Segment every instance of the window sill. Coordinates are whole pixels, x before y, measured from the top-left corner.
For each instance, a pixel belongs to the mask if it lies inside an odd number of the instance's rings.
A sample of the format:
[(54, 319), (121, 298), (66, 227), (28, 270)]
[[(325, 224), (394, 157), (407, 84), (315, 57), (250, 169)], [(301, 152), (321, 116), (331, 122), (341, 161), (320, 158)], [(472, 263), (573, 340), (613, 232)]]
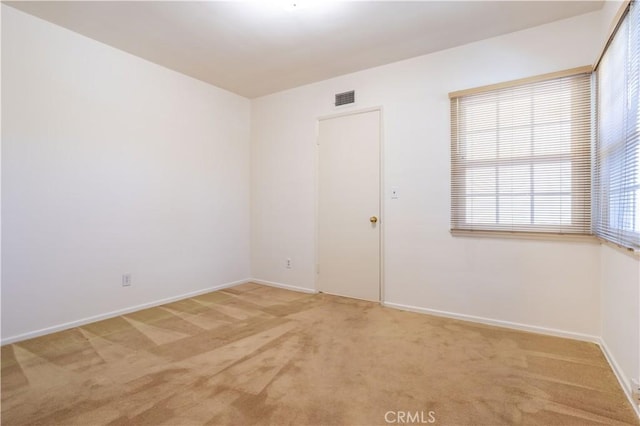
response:
[(600, 240), (596, 237), (592, 235), (568, 234), (555, 234), (547, 233), (525, 232), (495, 231), (486, 231), (478, 230), (474, 231), (468, 230), (452, 230), (450, 232), (452, 236), (457, 237), (487, 238), (500, 239), (512, 239), (529, 240), (548, 241), (571, 242), (576, 242), (594, 244), (599, 244)]
[(604, 239), (597, 238), (601, 245), (605, 245), (615, 250), (633, 258), (640, 261), (640, 251), (628, 248), (609, 241)]

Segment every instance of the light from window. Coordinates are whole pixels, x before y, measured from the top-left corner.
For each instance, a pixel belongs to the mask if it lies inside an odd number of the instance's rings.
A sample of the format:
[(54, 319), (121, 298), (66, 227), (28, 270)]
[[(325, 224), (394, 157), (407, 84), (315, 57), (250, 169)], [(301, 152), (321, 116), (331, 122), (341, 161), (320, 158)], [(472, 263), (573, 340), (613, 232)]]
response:
[(593, 231), (597, 236), (631, 249), (640, 250), (640, 119), (639, 96), (640, 74), (640, 12), (637, 4), (633, 3), (610, 43), (597, 69), (598, 88), (597, 135), (595, 154), (594, 181)]
[(452, 230), (464, 230), (590, 234), (590, 201), (591, 81), (590, 72), (579, 73), (459, 96), (453, 95), (451, 99), (452, 139)]

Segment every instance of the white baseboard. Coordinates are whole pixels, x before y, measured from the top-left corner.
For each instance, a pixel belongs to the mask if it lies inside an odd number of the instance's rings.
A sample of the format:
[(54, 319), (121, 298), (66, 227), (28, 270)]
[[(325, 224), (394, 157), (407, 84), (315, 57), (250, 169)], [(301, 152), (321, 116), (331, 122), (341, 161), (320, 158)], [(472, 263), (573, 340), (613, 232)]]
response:
[(384, 306), (408, 311), (433, 315), (443, 317), (495, 326), (553, 336), (566, 338), (600, 344), (600, 337), (586, 334), (571, 332), (555, 329), (512, 322), (470, 315), (449, 312), (389, 302), (383, 302)]
[(90, 323), (115, 317), (137, 311), (165, 304), (211, 292), (246, 283), (252, 281), (248, 279), (244, 279), (190, 292), (175, 296), (117, 310), (53, 326), (9, 337), (3, 338), (0, 341), (1, 345), (9, 344), (64, 330), (84, 325)]
[(604, 355), (615, 375), (625, 394), (630, 402), (632, 407), (635, 411), (637, 416), (640, 418), (640, 404), (633, 400), (630, 387), (630, 378), (626, 377), (623, 371), (620, 367), (615, 358), (608, 347), (606, 343), (603, 339), (599, 339), (600, 340), (598, 343)]
[(275, 282), (267, 281), (253, 278), (248, 281), (258, 284), (289, 290), (306, 293), (311, 294), (315, 294), (319, 293), (316, 290), (303, 287), (294, 286)]
[[(640, 417), (640, 405), (633, 400), (629, 386), (629, 380), (624, 374), (604, 340), (600, 337), (579, 333), (569, 332), (560, 330), (505, 321), (420, 307), (389, 302), (381, 302), (384, 306), (397, 309), (455, 319), (525, 331), (589, 342), (598, 344), (636, 414)], [(227, 283), (179, 295), (142, 304), (49, 327), (1, 339), (0, 344), (5, 345), (72, 328), (98, 321), (115, 317), (140, 310), (169, 303), (250, 282), (310, 294), (318, 294), (316, 290), (252, 278)]]
[(469, 315), (454, 313), (419, 307), (388, 302), (384, 302), (383, 305), (389, 307), (414, 312), (427, 314), (461, 320), (525, 331), (554, 336), (595, 343), (600, 347), (605, 357), (636, 414), (640, 417), (640, 405), (632, 399), (630, 387), (630, 380), (624, 374), (604, 340), (600, 337), (579, 333), (570, 332), (554, 329), (504, 321)]

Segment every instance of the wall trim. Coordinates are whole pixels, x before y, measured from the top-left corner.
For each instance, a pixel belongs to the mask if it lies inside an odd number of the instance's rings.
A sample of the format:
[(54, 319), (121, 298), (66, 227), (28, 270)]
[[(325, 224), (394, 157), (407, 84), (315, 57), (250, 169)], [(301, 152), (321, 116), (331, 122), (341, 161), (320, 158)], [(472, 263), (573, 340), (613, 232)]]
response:
[(318, 292), (317, 290), (313, 289), (285, 284), (269, 281), (252, 278), (247, 282), (274, 287), (299, 292), (310, 294), (317, 294)]
[(188, 298), (250, 282), (249, 278), (214, 286), (186, 293), (133, 306), (89, 317), (44, 328), (37, 330), (8, 337), (3, 337), (0, 341), (0, 345), (5, 345), (61, 331), (88, 324), (94, 322), (111, 318), (130, 313), (144, 309), (162, 305)]
[(636, 414), (640, 419), (640, 404), (636, 403), (633, 399), (630, 388), (630, 378), (626, 377), (603, 338), (596, 336), (581, 333), (569, 332), (561, 330), (517, 323), (463, 314), (449, 312), (390, 302), (383, 302), (383, 306), (413, 312), (455, 319), (518, 330), (588, 342), (597, 344), (601, 350), (604, 356), (613, 372), (630, 404)]
[(478, 323), (495, 326), (547, 335), (566, 338), (599, 344), (601, 340), (598, 336), (555, 329), (512, 322), (471, 315), (454, 313), (450, 312), (390, 302), (383, 302), (383, 305), (392, 308), (437, 316)]
[(640, 251), (624, 247), (616, 243), (598, 237), (601, 246), (611, 247), (611, 249), (628, 256), (636, 260), (640, 260)]
[(559, 71), (538, 75), (523, 78), (499, 83), (451, 92), (448, 95), (450, 99), (468, 96), (517, 86), (545, 81), (565, 77), (573, 76), (581, 74), (591, 74), (593, 71), (593, 66), (588, 65), (578, 67)]
[(631, 393), (630, 384), (630, 378), (627, 378), (617, 362), (614, 357), (603, 338), (600, 338), (598, 343), (606, 359), (614, 373), (625, 394), (636, 414), (640, 419), (640, 404), (634, 401)]
[[(581, 333), (569, 332), (555, 329), (505, 321), (470, 315), (449, 312), (390, 302), (382, 302), (383, 306), (396, 309), (472, 322), (559, 337), (595, 343), (599, 346), (636, 415), (640, 418), (640, 405), (633, 400), (627, 378), (604, 340), (600, 337)], [(1, 346), (72, 328), (98, 321), (115, 317), (148, 308), (153, 307), (247, 283), (252, 283), (299, 292), (310, 294), (318, 294), (318, 291), (312, 289), (269, 281), (252, 278), (240, 280), (186, 293), (180, 295), (162, 299), (73, 321), (1, 339)]]

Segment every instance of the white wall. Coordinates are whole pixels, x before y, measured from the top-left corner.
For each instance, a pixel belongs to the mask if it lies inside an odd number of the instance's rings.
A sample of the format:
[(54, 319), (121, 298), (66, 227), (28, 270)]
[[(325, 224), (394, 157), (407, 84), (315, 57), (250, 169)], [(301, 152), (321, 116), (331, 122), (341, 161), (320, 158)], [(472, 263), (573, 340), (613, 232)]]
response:
[[(2, 335), (4, 343), (22, 334), (249, 278), (249, 155), (250, 101), (238, 96), (148, 62), (2, 5)], [(133, 286), (121, 287), (121, 274), (133, 273)]]
[[(591, 64), (600, 46), (600, 14), (596, 12), (515, 33), (305, 86), (257, 99), (252, 102), (252, 276), (257, 279), (314, 290), (314, 201), (314, 167), (317, 117), (337, 112), (332, 108), (333, 94), (355, 88), (358, 104), (353, 109), (382, 105), (384, 109), (385, 179), (385, 302), (519, 324), (540, 329), (562, 330), (561, 334), (592, 338), (601, 334), (598, 244), (585, 243), (494, 239), (453, 238), (449, 233), (450, 179), (450, 140), (448, 92)], [(399, 188), (400, 198), (392, 201), (388, 195), (391, 185)], [(284, 260), (292, 257), (293, 270), (284, 269)]]
[(640, 379), (640, 260), (617, 249), (604, 244), (601, 247), (602, 316), (602, 338), (609, 356), (613, 361), (615, 370), (622, 379), (626, 390), (630, 390), (630, 378)]

